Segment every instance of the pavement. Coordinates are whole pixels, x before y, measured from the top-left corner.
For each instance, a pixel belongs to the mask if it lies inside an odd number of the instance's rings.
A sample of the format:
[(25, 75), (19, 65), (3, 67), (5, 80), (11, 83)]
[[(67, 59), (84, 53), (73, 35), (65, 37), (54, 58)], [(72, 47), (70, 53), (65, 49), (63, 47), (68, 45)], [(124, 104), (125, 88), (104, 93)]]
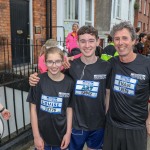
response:
[[(150, 150), (150, 136), (148, 137), (147, 150)], [(25, 150), (34, 150), (34, 146), (33, 145), (31, 146), (27, 149)], [(85, 147), (84, 146), (83, 150), (86, 150), (86, 144)]]

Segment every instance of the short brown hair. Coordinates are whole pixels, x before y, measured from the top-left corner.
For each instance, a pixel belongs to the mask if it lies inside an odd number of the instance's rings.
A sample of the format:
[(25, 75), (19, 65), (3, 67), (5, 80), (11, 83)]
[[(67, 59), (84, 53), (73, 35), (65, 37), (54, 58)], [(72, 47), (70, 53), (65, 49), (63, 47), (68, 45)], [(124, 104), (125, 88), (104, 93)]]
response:
[(79, 29), (77, 33), (78, 37), (79, 40), (79, 36), (85, 34), (89, 34), (95, 36), (96, 39), (98, 39), (98, 30), (93, 27), (93, 26), (90, 25), (86, 26), (87, 25), (83, 26), (80, 28)]

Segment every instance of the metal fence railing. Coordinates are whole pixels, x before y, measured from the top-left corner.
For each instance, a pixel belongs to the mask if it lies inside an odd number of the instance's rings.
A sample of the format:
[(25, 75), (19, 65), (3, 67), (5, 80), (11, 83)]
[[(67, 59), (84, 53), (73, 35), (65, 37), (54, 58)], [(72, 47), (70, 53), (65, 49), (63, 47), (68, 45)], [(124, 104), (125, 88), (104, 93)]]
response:
[[(30, 114), (29, 105), (26, 101), (27, 95), (28, 95), (29, 87), (28, 79), (29, 75), (33, 73), (38, 70), (38, 55), (43, 43), (41, 41), (32, 45), (27, 43), (10, 43), (6, 40), (0, 42), (0, 58), (1, 56), (0, 63), (0, 103), (2, 103), (11, 113), (11, 117), (8, 121), (4, 121), (4, 128), (5, 128), (3, 136), (0, 140), (0, 147), (4, 146), (5, 145), (10, 141), (16, 138), (20, 135), (30, 130), (31, 130), (30, 119)], [(26, 53), (26, 50), (29, 50), (29, 53)]]

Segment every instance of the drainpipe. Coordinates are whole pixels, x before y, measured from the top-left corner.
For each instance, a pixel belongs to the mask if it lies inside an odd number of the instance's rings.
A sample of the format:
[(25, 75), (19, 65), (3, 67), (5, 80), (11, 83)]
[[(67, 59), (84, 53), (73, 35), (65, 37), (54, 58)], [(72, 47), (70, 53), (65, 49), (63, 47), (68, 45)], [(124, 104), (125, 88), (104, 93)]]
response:
[(52, 0), (46, 0), (46, 39), (51, 38), (52, 38)]
[(30, 40), (30, 59), (31, 57), (30, 63), (32, 64), (34, 59), (33, 56), (34, 58), (33, 51), (33, 45), (32, 47), (33, 43), (33, 0), (30, 0), (29, 3), (29, 22), (30, 28), (29, 26)]

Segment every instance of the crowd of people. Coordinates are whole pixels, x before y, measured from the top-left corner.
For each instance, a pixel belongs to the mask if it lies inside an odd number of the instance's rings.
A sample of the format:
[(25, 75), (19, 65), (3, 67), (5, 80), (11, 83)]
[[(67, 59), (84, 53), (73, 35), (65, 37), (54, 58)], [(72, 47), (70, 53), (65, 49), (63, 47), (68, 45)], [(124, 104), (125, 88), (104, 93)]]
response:
[[(150, 35), (145, 33), (139, 33), (139, 27), (135, 30), (130, 22), (125, 21), (118, 24), (114, 25), (108, 37), (108, 45), (103, 49), (99, 46), (100, 40), (98, 36), (98, 30), (91, 26), (83, 26), (79, 28), (78, 24), (74, 23), (72, 27), (72, 32), (68, 34), (66, 41), (66, 46), (68, 50), (69, 56), (65, 57), (61, 48), (56, 41), (51, 39), (44, 44), (41, 51), (39, 59), (39, 66), (40, 74), (35, 73), (30, 75), (29, 82), (31, 86), (27, 100), (31, 106), (31, 124), (33, 133), (35, 149), (40, 150), (82, 150), (86, 143), (88, 150), (147, 150), (147, 134), (150, 135), (150, 110), (148, 110), (148, 102), (150, 94), (150, 49)], [(0, 104), (0, 112), (5, 120), (9, 119), (11, 113)]]

